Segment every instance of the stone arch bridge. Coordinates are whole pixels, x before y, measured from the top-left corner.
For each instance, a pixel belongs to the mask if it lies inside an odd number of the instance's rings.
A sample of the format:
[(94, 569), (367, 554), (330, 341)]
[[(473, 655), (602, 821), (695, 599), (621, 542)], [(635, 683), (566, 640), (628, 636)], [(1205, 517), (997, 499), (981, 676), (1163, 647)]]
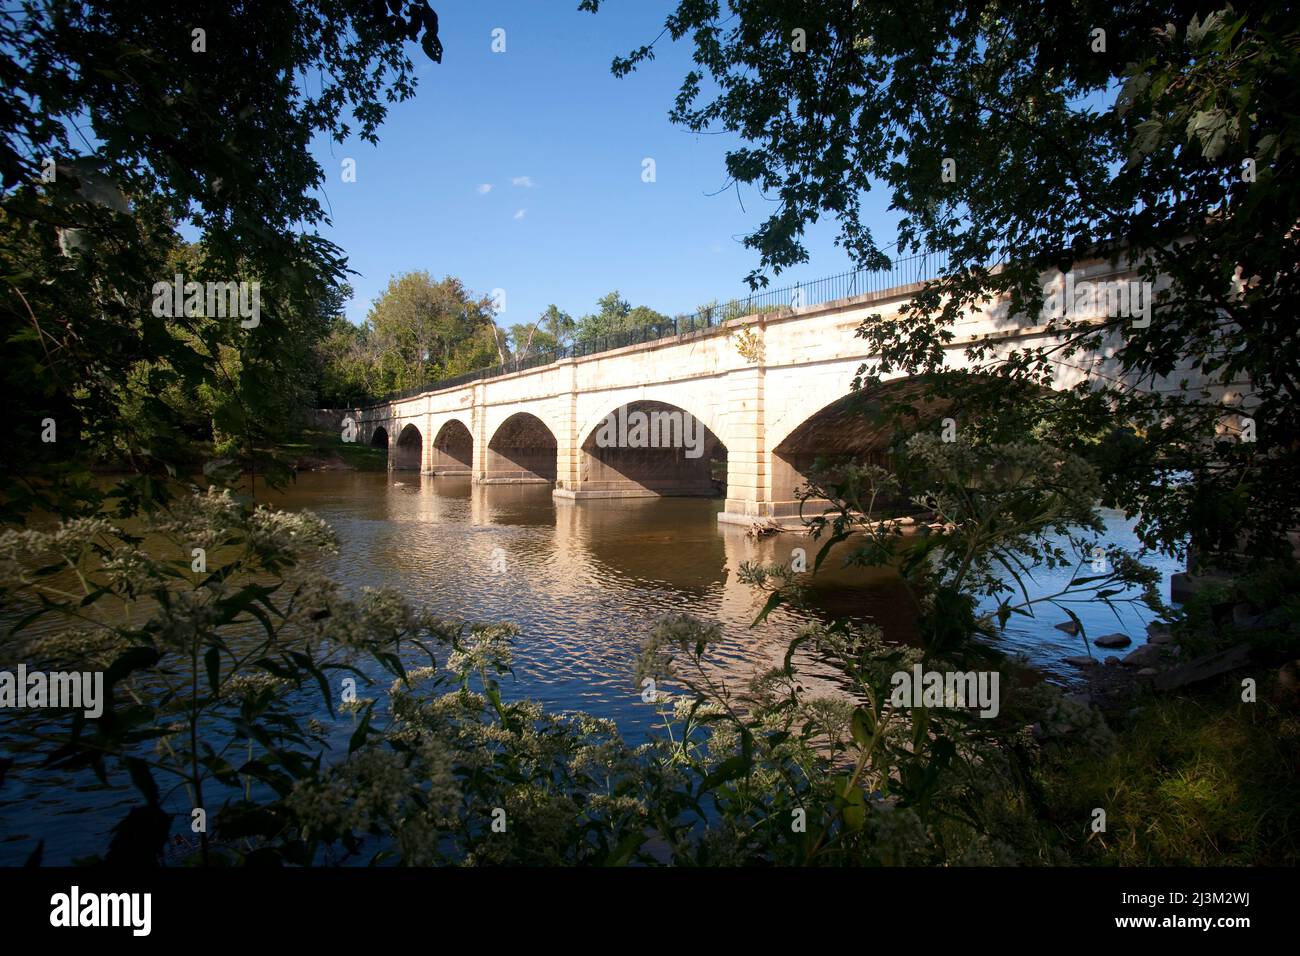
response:
[[(762, 313), (676, 336), (577, 357), (400, 399), (335, 412), (358, 422), (356, 439), (387, 447), (389, 467), (436, 475), (470, 476), (477, 483), (549, 483), (557, 501), (662, 495), (724, 495), (721, 522), (743, 523), (798, 514), (796, 488), (804, 482), (803, 470), (821, 454), (868, 454), (882, 442), (855, 425), (845, 408), (854, 375), (870, 353), (854, 330), (872, 313), (889, 322), (922, 286), (916, 283), (817, 305)], [(956, 324), (946, 353), (951, 367), (966, 366), (965, 348), (974, 340), (989, 340), (1007, 348), (1050, 344), (1058, 339), (1049, 327), (1009, 315), (1005, 304), (994, 303)], [(1068, 388), (1085, 379), (1112, 377), (1105, 349), (1087, 366), (1058, 364), (1055, 387)], [(1075, 267), (1075, 282), (1127, 282), (1134, 276), (1103, 262)]]

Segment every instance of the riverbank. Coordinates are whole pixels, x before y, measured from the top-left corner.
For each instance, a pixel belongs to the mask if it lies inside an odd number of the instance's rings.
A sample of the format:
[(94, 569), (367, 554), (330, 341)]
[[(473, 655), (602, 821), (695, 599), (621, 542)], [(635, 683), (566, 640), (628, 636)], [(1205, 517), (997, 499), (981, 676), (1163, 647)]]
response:
[[(258, 487), (256, 498), (287, 511), (310, 510), (325, 518), (338, 535), (338, 553), (313, 558), (314, 570), (353, 589), (389, 587), (417, 605), (483, 622), (509, 622), (520, 628), (511, 648), (511, 675), (498, 688), (503, 704), (521, 713), (578, 714), (589, 728), (610, 727), (634, 749), (663, 738), (663, 716), (643, 698), (633, 670), (642, 646), (665, 616), (692, 614), (716, 627), (708, 643), (709, 675), (739, 692), (781, 663), (801, 626), (850, 616), (880, 626), (893, 646), (911, 646), (907, 608), (887, 575), (842, 566), (843, 548), (832, 553), (816, 577), (815, 615), (778, 608), (759, 627), (750, 627), (764, 600), (730, 573), (743, 564), (789, 560), (790, 541), (778, 535), (758, 539), (715, 522), (720, 503), (697, 499), (652, 499), (557, 505), (545, 486), (476, 486), (467, 478), (411, 478), (399, 484), (383, 473), (307, 473), (282, 488)], [(1083, 639), (1040, 620), (1015, 622), (1003, 638), (959, 667), (1001, 671), (1002, 710), (990, 719), (961, 723), (938, 711), (927, 718), (933, 747), (920, 757), (896, 748), (870, 772), (888, 775), (893, 796), (873, 807), (867, 835), (841, 858), (856, 863), (1126, 865), (1193, 863), (1293, 865), (1300, 857), (1293, 807), (1300, 806), (1300, 725), (1277, 666), (1255, 664), (1165, 693), (1122, 663), (1063, 669), (1078, 680), (1101, 674), (1129, 679), (1127, 696), (1081, 698), (1088, 690), (1042, 679), (1066, 641), (1077, 654)], [(60, 777), (61, 810), (80, 814), (78, 831), (54, 828), (26, 802), (48, 780), (31, 768), (9, 780), (0, 800), (14, 837), (0, 857), (17, 866), (39, 845), (48, 861), (66, 862), (108, 842), (125, 806), (123, 791), (94, 791), (88, 778)], [(1218, 603), (1192, 606), (1187, 634), (1172, 628), (1181, 663), (1235, 642), (1240, 629), (1274, 621), (1269, 615), (1223, 613)], [(572, 859), (573, 846), (559, 838), (544, 845), (491, 843), (492, 861)], [(812, 655), (793, 656), (809, 701), (832, 699), (841, 679)], [(711, 862), (794, 860), (783, 833), (758, 828), (755, 845)], [(362, 721), (356, 714), (331, 714), (305, 709), (330, 734), (330, 754), (344, 754)], [(774, 781), (784, 759), (762, 735), (752, 792), (786, 794)], [(508, 806), (519, 833), (535, 832), (526, 803), (508, 803), (508, 794), (474, 792), (464, 806)], [(839, 764), (789, 798), (826, 808)], [(725, 845), (732, 830), (717, 828), (674, 845), (690, 860), (695, 846)], [(945, 812), (918, 818), (918, 781), (930, 779)], [(564, 792), (537, 789), (565, 813), (588, 793), (584, 781)], [(1088, 634), (1105, 635), (1108, 611), (1079, 609)], [(653, 766), (628, 763), (636, 786), (654, 784)], [(169, 849), (170, 862), (196, 861), (193, 843)], [(1255, 606), (1288, 606), (1285, 595), (1252, 593)], [(511, 747), (528, 746), (530, 731), (501, 730)], [(741, 789), (710, 783), (721, 801), (742, 799)], [(939, 740), (957, 742), (961, 765), (950, 764)], [(1259, 692), (1251, 702), (1241, 698), (1244, 677), (1254, 677)], [(699, 781), (717, 779), (715, 762), (699, 764)], [(828, 719), (839, 713), (833, 701), (814, 705)], [(1097, 650), (1099, 656), (1134, 653), (1129, 647)], [(210, 845), (237, 856), (238, 841)], [(672, 795), (653, 789), (655, 807)], [(1092, 830), (1100, 808), (1105, 829)], [(184, 818), (186, 805), (166, 808)], [(1283, 618), (1274, 633), (1290, 633)]]
[(343, 442), (338, 431), (305, 426), (298, 434), (276, 445), (274, 450), (297, 471), (347, 471), (380, 472), (387, 470), (387, 449), (374, 447), (361, 442)]
[[(1102, 757), (1078, 748), (1069, 759), (1045, 766), (1040, 786), (1051, 817), (1072, 828), (1095, 819), (1095, 809), (1104, 808), (1103, 830), (1096, 830), (1074, 862), (1096, 865), (1294, 865), (1297, 860), (1297, 811), (1300, 805), (1300, 722), (1293, 670), (1254, 667), (1236, 670), (1173, 692), (1160, 692), (1152, 683), (1134, 678), (1122, 694), (1113, 686), (1099, 692), (1095, 684), (1070, 698), (1101, 711), (1114, 734), (1114, 743)], [(1243, 680), (1255, 680), (1256, 695), (1243, 695)]]
[(1287, 575), (1247, 576), (1191, 597), (1172, 626), (1149, 626), (1147, 642), (1119, 658), (1085, 664), (1069, 701), (1102, 713), (1116, 737), (1106, 756), (1079, 755), (1046, 770), (1042, 786), (1049, 804), (1066, 819), (1082, 818), (1094, 807), (1106, 808), (1106, 830), (1095, 833), (1083, 862), (1118, 865), (1294, 865), (1297, 858), (1297, 815), (1300, 811), (1300, 664), (1294, 618), (1296, 579)]

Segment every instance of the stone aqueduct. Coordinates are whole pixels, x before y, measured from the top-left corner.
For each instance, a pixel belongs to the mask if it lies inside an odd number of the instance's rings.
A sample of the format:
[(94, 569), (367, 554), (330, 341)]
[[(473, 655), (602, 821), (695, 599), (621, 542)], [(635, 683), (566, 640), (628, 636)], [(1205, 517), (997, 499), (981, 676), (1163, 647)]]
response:
[[(801, 470), (818, 454), (869, 452), (870, 437), (853, 433), (843, 412), (854, 375), (868, 354), (865, 341), (853, 333), (865, 317), (877, 313), (888, 322), (921, 286), (914, 284), (818, 305), (760, 314), (677, 336), (578, 357), (399, 400), (335, 412), (358, 422), (357, 439), (388, 446), (389, 466), (434, 475), (471, 476), (475, 483), (550, 482), (557, 503), (587, 499), (718, 493), (719, 460), (725, 457), (725, 503), (718, 521), (744, 524), (798, 514), (797, 487), (804, 482)], [(606, 417), (621, 410), (682, 410), (707, 428), (704, 454), (691, 458), (680, 448), (601, 448), (595, 437)], [(950, 366), (964, 367), (966, 345), (985, 338), (1008, 347), (1055, 342), (1052, 330), (1008, 315), (1006, 307), (994, 304), (957, 324), (947, 350)], [(1056, 365), (1056, 387), (1113, 374), (1103, 351), (1090, 367)], [(1102, 262), (1075, 268), (1076, 281), (1126, 280), (1132, 276)], [(761, 345), (759, 349), (739, 347), (742, 340)]]

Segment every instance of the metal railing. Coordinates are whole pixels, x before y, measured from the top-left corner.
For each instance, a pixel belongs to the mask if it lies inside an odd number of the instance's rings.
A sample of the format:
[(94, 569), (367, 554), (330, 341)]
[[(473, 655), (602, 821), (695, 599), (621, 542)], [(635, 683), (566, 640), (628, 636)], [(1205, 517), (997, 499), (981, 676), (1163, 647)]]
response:
[(428, 392), (455, 388), (479, 381), (547, 365), (565, 358), (585, 356), (633, 345), (665, 339), (719, 326), (730, 320), (782, 309), (818, 305), (835, 300), (876, 293), (936, 278), (948, 267), (947, 253), (930, 252), (894, 260), (889, 269), (852, 271), (774, 290), (765, 290), (712, 305), (690, 314), (609, 335), (583, 340), (555, 350), (548, 350), (493, 366), (433, 381), (358, 403), (362, 408), (408, 399)]

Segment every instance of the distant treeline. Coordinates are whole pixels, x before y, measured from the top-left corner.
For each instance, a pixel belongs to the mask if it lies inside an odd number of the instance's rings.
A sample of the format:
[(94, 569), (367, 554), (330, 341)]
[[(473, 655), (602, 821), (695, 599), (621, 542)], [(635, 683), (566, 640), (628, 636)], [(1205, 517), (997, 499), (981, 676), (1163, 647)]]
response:
[[(317, 407), (337, 407), (480, 369), (672, 320), (669, 316), (644, 305), (634, 306), (615, 290), (599, 298), (594, 311), (576, 319), (553, 303), (533, 322), (504, 327), (497, 322), (498, 310), (491, 297), (474, 295), (459, 279), (448, 276), (436, 282), (427, 271), (414, 271), (395, 276), (373, 303), (362, 325), (354, 325), (338, 311), (316, 349), (318, 380), (315, 398)], [(747, 310), (735, 303), (719, 304), (716, 300), (698, 307), (718, 319), (735, 317)]]

